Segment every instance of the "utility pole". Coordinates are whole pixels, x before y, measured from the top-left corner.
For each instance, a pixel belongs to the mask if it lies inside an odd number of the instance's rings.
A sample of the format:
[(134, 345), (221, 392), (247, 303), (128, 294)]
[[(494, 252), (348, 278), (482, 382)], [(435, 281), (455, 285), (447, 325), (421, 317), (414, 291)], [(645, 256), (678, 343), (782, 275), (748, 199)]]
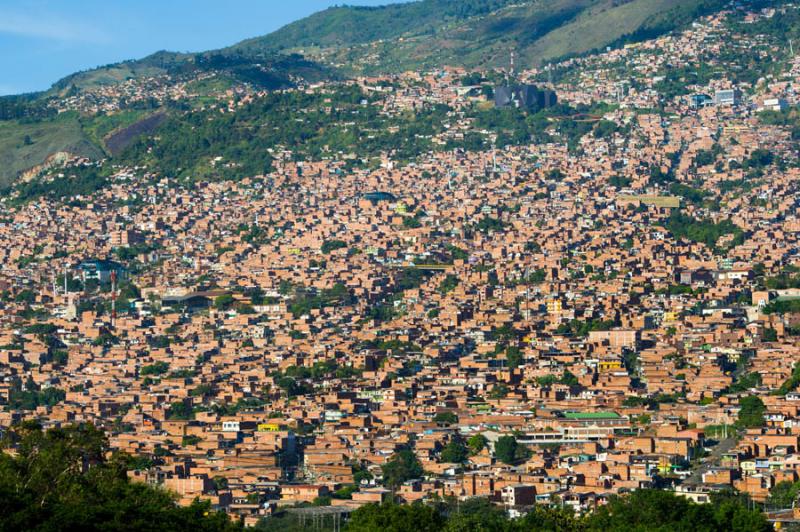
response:
[(530, 277), (531, 275), (530, 270), (530, 266), (528, 266), (525, 271), (526, 295), (526, 314), (525, 316), (526, 320), (530, 320)]
[(498, 170), (497, 167), (497, 162), (496, 143), (497, 137), (496, 135), (492, 135), (492, 150), (493, 170), (493, 174), (496, 175)]
[(111, 275), (111, 285), (112, 283), (111, 292), (112, 302), (111, 325), (112, 329), (115, 328), (116, 322), (116, 311), (117, 289), (117, 274), (116, 270), (112, 270)]

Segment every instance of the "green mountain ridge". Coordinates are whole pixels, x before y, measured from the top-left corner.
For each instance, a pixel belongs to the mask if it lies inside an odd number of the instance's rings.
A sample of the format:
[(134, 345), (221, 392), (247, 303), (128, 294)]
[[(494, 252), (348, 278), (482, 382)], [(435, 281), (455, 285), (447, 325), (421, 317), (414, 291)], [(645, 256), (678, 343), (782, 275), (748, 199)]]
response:
[(257, 57), (243, 54), (233, 50), (203, 52), (195, 54), (160, 51), (142, 59), (126, 61), (72, 74), (56, 82), (46, 95), (59, 95), (73, 88), (82, 89), (123, 82), (129, 79), (167, 75), (179, 77), (191, 75), (200, 72), (219, 72), (230, 76), (234, 81), (251, 83), (261, 88), (269, 89), (286, 88), (292, 85), (295, 78), (302, 78), (312, 81), (335, 76), (335, 72), (296, 54), (259, 53)]
[(332, 7), (290, 24), (268, 35), (246, 40), (230, 48), (249, 50), (281, 49), (305, 46), (346, 46), (396, 38), (410, 32), (418, 34), (434, 33), (442, 25), (488, 14), (503, 8), (516, 4), (519, 0), (424, 0), (412, 2), (373, 7), (357, 6), (346, 6)]
[(506, 66), (511, 50), (516, 51), (520, 66), (535, 66), (547, 61), (588, 52), (628, 41), (643, 40), (677, 29), (704, 15), (724, 7), (728, 0), (419, 0), (411, 2), (374, 7), (354, 6), (332, 7), (290, 24), (270, 34), (245, 40), (226, 48), (193, 54), (161, 51), (141, 59), (121, 62), (73, 74), (55, 83), (47, 95), (62, 94), (72, 86), (79, 89), (124, 81), (128, 79), (166, 74), (177, 75), (213, 70), (225, 72), (237, 81), (250, 82), (265, 88), (285, 87), (298, 77), (313, 81), (336, 76), (339, 70), (349, 73), (356, 71), (391, 73), (409, 69), (449, 66), (461, 66), (469, 68)]
[[(338, 77), (335, 71), (307, 60), (301, 56), (292, 54), (264, 54), (257, 59), (234, 52), (207, 52), (199, 54), (181, 54), (169, 52), (158, 52), (141, 60), (127, 61), (73, 74), (56, 82), (46, 93), (0, 98), (0, 187), (10, 184), (26, 171), (45, 163), (52, 154), (61, 153), (98, 159), (120, 150), (119, 138), (110, 146), (106, 142), (113, 134), (126, 129), (146, 134), (152, 127), (137, 127), (152, 115), (153, 109), (131, 109), (112, 114), (83, 115), (73, 112), (57, 115), (46, 107), (47, 101), (79, 93), (83, 90), (121, 83), (130, 79), (171, 75), (175, 80), (188, 79), (199, 73), (214, 73), (231, 84), (248, 83), (260, 89), (281, 89), (295, 86), (297, 78), (313, 81)], [(129, 144), (127, 138), (121, 145)]]
[(507, 65), (511, 51), (516, 51), (520, 66), (535, 66), (558, 58), (586, 53), (612, 45), (649, 38), (680, 28), (701, 16), (722, 8), (727, 2), (719, 0), (486, 0), (423, 0), (416, 2), (378, 7), (334, 7), (288, 25), (266, 36), (246, 40), (228, 49), (248, 54), (284, 51), (301, 52), (309, 58), (328, 64), (347, 65), (346, 70), (373, 73), (386, 73), (423, 68), (454, 66), (490, 68)]
[(12, 183), (22, 173), (45, 162), (53, 153), (62, 152), (93, 158), (108, 156), (112, 151), (104, 142), (112, 130), (130, 127), (129, 134), (148, 128), (136, 128), (136, 120), (145, 120), (152, 112), (129, 113), (123, 122), (113, 116), (93, 115), (55, 117), (45, 104), (50, 98), (61, 98), (94, 88), (142, 78), (169, 75), (177, 82), (202, 73), (213, 73), (230, 84), (246, 83), (261, 89), (279, 89), (294, 86), (300, 78), (311, 82), (356, 74), (395, 73), (408, 70), (428, 70), (449, 66), (486, 69), (507, 67), (512, 50), (522, 68), (629, 42), (651, 38), (688, 25), (698, 17), (724, 7), (728, 0), (420, 0), (380, 7), (332, 7), (284, 27), (268, 35), (246, 40), (224, 49), (198, 53), (158, 52), (141, 59), (126, 61), (81, 72), (62, 78), (44, 93), (0, 99), (0, 187)]

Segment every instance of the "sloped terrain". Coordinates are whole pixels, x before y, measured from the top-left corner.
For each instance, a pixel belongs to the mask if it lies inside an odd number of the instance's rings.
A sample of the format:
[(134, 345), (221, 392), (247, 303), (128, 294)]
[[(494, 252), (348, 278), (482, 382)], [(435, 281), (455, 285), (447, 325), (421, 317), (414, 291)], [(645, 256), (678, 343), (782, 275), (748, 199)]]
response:
[(214, 82), (193, 83), (193, 90), (210, 83), (247, 84), (265, 90), (293, 87), (299, 79), (313, 82), (349, 74), (394, 72), (454, 66), (473, 68), (507, 67), (512, 50), (517, 54), (519, 67), (532, 66), (614, 45), (650, 38), (685, 26), (700, 16), (724, 7), (724, 0), (424, 0), (381, 7), (333, 7), (293, 23), (269, 35), (247, 40), (226, 49), (194, 54), (159, 52), (138, 60), (127, 61), (73, 74), (55, 83), (46, 94), (0, 100), (0, 130), (0, 184), (9, 182), (22, 172), (45, 162), (53, 153), (62, 152), (93, 157), (118, 152), (135, 140), (136, 127), (124, 130), (151, 112), (135, 112), (110, 117), (85, 115), (81, 118), (71, 114), (56, 118), (41, 109), (45, 98), (59, 98), (132, 79), (166, 76), (167, 83), (189, 80), (201, 73), (213, 73)]
[(76, 113), (66, 113), (55, 118), (34, 122), (29, 122), (14, 120), (0, 121), (0, 187), (10, 184), (22, 173), (45, 162), (51, 155), (61, 152), (92, 158), (103, 158), (103, 151), (89, 139), (83, 130)]
[(252, 84), (260, 88), (267, 89), (285, 88), (293, 85), (294, 79), (301, 78), (313, 81), (334, 76), (333, 72), (298, 55), (263, 52), (255, 57), (232, 51), (208, 52), (193, 54), (183, 54), (168, 52), (159, 52), (140, 60), (128, 61), (73, 74), (57, 82), (47, 94), (58, 95), (68, 90), (78, 90), (123, 82), (129, 79), (167, 75), (177, 77), (193, 75), (199, 72), (216, 72), (224, 74), (235, 81)]
[(278, 51), (296, 51), (318, 61), (356, 72), (388, 72), (445, 66), (488, 67), (508, 65), (511, 50), (517, 51), (520, 66), (533, 66), (557, 58), (579, 54), (608, 46), (652, 37), (686, 25), (699, 16), (721, 8), (725, 4), (720, 0), (534, 0), (518, 2), (496, 1), (468, 2), (459, 10), (451, 0), (424, 0), (420, 2), (375, 8), (339, 7), (329, 9), (287, 26), (269, 35), (245, 41), (229, 49), (250, 55)]

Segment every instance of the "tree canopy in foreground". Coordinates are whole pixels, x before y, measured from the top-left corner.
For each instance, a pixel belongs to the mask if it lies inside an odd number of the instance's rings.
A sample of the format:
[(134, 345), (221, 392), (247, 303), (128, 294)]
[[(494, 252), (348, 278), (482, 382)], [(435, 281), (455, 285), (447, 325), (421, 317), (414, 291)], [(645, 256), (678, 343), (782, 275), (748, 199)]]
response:
[[(190, 531), (195, 532), (241, 530), (241, 524), (232, 522), (224, 513), (214, 512), (207, 503), (196, 502), (188, 507), (178, 507), (172, 495), (163, 490), (128, 480), (126, 473), (129, 460), (119, 454), (107, 459), (109, 449), (105, 435), (92, 425), (84, 424), (46, 430), (34, 422), (27, 422), (9, 430), (3, 438), (0, 456), (0, 530), (163, 531)], [(759, 532), (773, 529), (759, 511), (749, 509), (740, 496), (717, 494), (712, 504), (700, 505), (666, 491), (640, 490), (627, 495), (613, 497), (608, 503), (587, 516), (575, 516), (568, 510), (540, 505), (521, 518), (510, 520), (504, 510), (485, 499), (447, 500), (428, 505), (418, 503), (407, 505), (367, 505), (355, 511), (345, 528), (351, 532), (404, 532), (509, 531), (644, 531), (659, 530)], [(257, 529), (297, 530), (298, 523), (276, 517), (263, 519)], [(402, 472), (417, 477), (417, 464), (404, 455), (395, 460)], [(397, 482), (406, 474), (398, 474)]]
[(8, 431), (2, 441), (4, 451), (14, 448), (15, 455), (5, 452), (0, 453), (0, 530), (50, 531), (67, 530), (94, 531), (225, 531), (242, 529), (224, 514), (212, 511), (209, 504), (197, 502), (188, 507), (178, 507), (171, 493), (142, 483), (130, 482), (126, 475), (126, 459), (118, 455), (107, 461), (108, 445), (103, 432), (88, 424), (45, 430), (37, 423), (27, 422)]
[(609, 503), (586, 517), (576, 516), (566, 509), (537, 506), (525, 516), (517, 519), (509, 519), (503, 509), (484, 499), (472, 499), (461, 503), (452, 502), (434, 506), (426, 506), (418, 503), (402, 506), (391, 504), (365, 506), (355, 511), (347, 525), (347, 532), (369, 532), (379, 530), (386, 532), (401, 532), (409, 530), (432, 532), (454, 532), (480, 530), (485, 532), (582, 531), (590, 532), (657, 531), (716, 531), (759, 532), (773, 530), (761, 512), (749, 509), (741, 497), (725, 494), (715, 496), (713, 503), (701, 505), (669, 492), (657, 490), (639, 490), (627, 495), (613, 497)]

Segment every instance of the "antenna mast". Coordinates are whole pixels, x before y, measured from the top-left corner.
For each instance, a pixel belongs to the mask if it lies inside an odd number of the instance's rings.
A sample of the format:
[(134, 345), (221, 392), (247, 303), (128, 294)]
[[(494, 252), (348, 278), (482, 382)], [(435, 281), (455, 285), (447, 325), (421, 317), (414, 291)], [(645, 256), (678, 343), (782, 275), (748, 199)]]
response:
[(498, 171), (497, 163), (496, 142), (497, 138), (496, 135), (492, 135), (492, 156), (493, 174), (496, 175)]
[(114, 329), (116, 322), (116, 311), (117, 289), (117, 274), (116, 270), (111, 270), (111, 282), (112, 286), (111, 291), (112, 302), (111, 325)]

